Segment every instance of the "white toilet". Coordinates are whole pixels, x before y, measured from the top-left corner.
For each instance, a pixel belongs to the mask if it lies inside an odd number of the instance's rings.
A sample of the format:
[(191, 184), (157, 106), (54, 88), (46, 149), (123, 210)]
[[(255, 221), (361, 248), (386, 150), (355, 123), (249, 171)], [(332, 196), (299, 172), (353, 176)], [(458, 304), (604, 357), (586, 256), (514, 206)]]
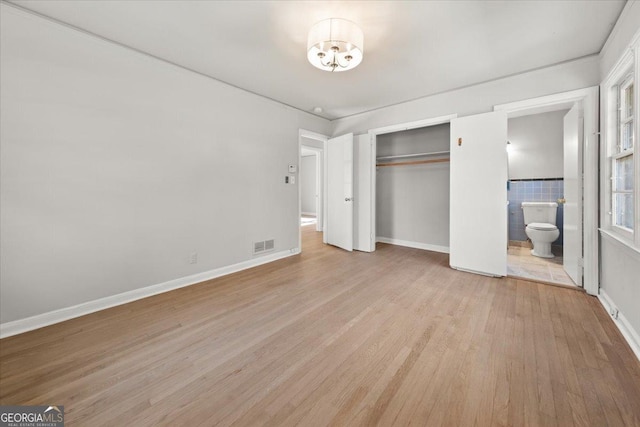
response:
[(559, 237), (560, 232), (556, 226), (556, 221), (557, 203), (553, 202), (523, 202), (522, 207), (524, 215), (524, 222), (526, 226), (525, 232), (533, 244), (532, 255), (544, 258), (553, 258), (554, 256), (551, 250), (551, 243)]

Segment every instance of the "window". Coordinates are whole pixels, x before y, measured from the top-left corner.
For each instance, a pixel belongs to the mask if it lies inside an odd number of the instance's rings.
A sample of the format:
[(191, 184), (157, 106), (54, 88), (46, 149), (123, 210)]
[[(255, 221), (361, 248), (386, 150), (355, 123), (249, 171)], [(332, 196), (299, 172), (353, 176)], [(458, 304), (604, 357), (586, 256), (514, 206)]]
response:
[(640, 250), (640, 152), (636, 153), (638, 144), (638, 136), (640, 132), (640, 105), (638, 93), (638, 82), (640, 82), (640, 31), (604, 81), (602, 85), (602, 137), (603, 147), (601, 188), (603, 193), (601, 214), (602, 222), (602, 231), (635, 249)]
[(630, 232), (634, 230), (634, 125), (634, 86), (633, 77), (629, 76), (617, 86), (618, 115), (617, 120), (617, 139), (612, 157), (612, 224)]

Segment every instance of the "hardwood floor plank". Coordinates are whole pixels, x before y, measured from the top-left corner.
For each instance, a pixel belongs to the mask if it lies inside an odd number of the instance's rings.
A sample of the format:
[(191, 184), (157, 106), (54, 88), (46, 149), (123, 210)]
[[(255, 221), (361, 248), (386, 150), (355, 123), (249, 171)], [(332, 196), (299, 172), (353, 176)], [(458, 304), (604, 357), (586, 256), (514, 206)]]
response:
[(64, 404), (68, 425), (119, 425), (354, 426), (388, 425), (471, 426), (640, 426), (640, 364), (599, 302), (585, 293), (511, 278), (489, 278), (449, 269), (448, 255), (379, 243), (376, 253), (350, 253), (322, 244), (321, 234), (303, 226), (303, 254), (9, 338), (0, 340), (0, 404)]
[(509, 393), (510, 399), (507, 419), (509, 425), (516, 426), (520, 426), (524, 425), (525, 403), (525, 386), (524, 375), (525, 371), (524, 362), (524, 313), (523, 311), (524, 299), (522, 292), (517, 292), (518, 286), (517, 281), (513, 291), (513, 303), (514, 307), (513, 312), (514, 322), (513, 333), (504, 338), (509, 342), (508, 350), (509, 362), (508, 369)]

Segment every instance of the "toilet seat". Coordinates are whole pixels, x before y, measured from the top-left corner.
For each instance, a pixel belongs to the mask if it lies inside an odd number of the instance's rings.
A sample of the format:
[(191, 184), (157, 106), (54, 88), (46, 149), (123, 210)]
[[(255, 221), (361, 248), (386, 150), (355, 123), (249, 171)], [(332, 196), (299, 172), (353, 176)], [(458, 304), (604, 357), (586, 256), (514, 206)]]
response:
[(532, 223), (527, 225), (527, 227), (529, 227), (534, 230), (546, 231), (550, 231), (557, 230), (557, 228), (555, 225), (547, 223)]

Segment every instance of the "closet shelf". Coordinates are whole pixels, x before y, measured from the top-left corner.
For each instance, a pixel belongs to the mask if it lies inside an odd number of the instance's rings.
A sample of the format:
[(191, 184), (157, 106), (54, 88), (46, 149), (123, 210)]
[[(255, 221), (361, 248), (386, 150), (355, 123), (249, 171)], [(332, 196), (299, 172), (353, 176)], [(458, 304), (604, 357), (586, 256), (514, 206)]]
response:
[(439, 151), (437, 152), (432, 152), (420, 153), (401, 155), (394, 155), (377, 157), (376, 160), (387, 160), (407, 158), (423, 157), (430, 156), (450, 154), (450, 151)]
[(450, 162), (449, 158), (443, 158), (439, 159), (422, 160), (412, 161), (401, 162), (387, 163), (377, 163), (376, 166), (378, 167), (401, 166), (409, 165), (426, 164), (431, 163)]

